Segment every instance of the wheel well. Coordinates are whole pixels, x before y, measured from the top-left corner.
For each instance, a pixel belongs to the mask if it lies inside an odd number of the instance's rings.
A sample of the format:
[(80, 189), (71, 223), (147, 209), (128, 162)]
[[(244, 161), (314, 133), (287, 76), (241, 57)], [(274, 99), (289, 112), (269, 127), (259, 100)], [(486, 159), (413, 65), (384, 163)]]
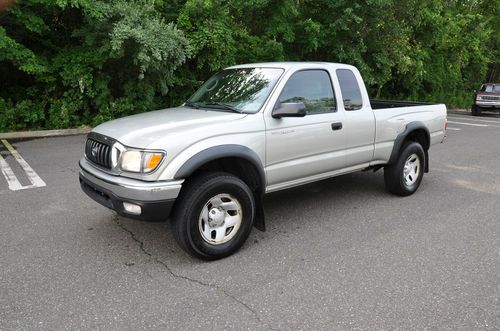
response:
[(391, 155), (387, 165), (391, 165), (395, 163), (403, 147), (405, 142), (410, 141), (416, 142), (420, 144), (424, 150), (425, 156), (425, 172), (429, 172), (429, 161), (428, 152), (430, 145), (430, 137), (428, 132), (422, 124), (418, 123), (410, 123), (407, 127), (405, 131), (398, 136), (395, 141)]
[(263, 193), (265, 189), (263, 179), (260, 175), (256, 167), (249, 161), (240, 157), (225, 157), (213, 160), (206, 163), (197, 168), (190, 176), (195, 176), (206, 172), (223, 171), (232, 174), (245, 182), (252, 191), (256, 197), (260, 197)]
[(429, 149), (430, 143), (429, 139), (428, 134), (424, 129), (418, 129), (413, 131), (407, 135), (405, 140), (407, 141), (411, 141), (418, 142), (423, 148), (425, 152)]
[(422, 129), (416, 129), (408, 134), (405, 139), (405, 141), (411, 141), (419, 143), (422, 147), (423, 148), (425, 157), (424, 172), (428, 173), (429, 171), (429, 157), (428, 152), (430, 145), (430, 138), (426, 130)]

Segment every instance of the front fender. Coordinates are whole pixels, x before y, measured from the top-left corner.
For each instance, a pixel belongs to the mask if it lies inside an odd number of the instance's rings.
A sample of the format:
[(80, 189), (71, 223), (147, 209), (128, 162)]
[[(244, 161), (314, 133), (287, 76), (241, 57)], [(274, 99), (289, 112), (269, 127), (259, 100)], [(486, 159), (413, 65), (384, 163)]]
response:
[(249, 148), (245, 146), (233, 144), (228, 144), (224, 145), (220, 145), (211, 147), (199, 152), (188, 159), (177, 171), (174, 177), (176, 179), (181, 179), (189, 177), (193, 173), (201, 166), (211, 161), (222, 158), (231, 157), (237, 157), (242, 158), (252, 163), (258, 171), (261, 182), (261, 187), (265, 188), (265, 173), (260, 159), (256, 153)]

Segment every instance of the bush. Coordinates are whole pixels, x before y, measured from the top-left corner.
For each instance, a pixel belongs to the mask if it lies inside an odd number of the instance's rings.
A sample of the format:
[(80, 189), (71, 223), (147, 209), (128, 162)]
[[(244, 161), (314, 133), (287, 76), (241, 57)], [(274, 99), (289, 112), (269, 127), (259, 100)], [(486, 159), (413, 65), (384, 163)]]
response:
[(408, 99), (446, 103), (450, 106), (468, 107), (471, 100), (471, 91), (482, 83), (489, 63), (499, 58), (499, 30), (500, 0), (449, 1), (427, 0), (416, 1), (368, 0), (364, 1), (296, 0), (172, 0), (109, 0), (26, 0), (18, 2), (0, 17), (0, 131), (60, 128), (98, 124), (104, 121), (140, 112), (177, 105), (186, 100), (202, 82), (216, 71), (231, 64), (266, 61), (302, 60), (350, 63), (360, 68), (372, 97), (393, 99)]

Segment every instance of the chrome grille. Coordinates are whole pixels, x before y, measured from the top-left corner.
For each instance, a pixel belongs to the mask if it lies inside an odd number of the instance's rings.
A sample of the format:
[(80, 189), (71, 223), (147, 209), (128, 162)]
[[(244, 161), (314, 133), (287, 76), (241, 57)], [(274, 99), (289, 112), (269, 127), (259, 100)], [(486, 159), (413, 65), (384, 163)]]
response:
[(96, 164), (104, 168), (108, 169), (112, 169), (111, 160), (111, 150), (112, 150), (111, 146), (95, 140), (88, 138), (86, 143), (85, 152), (87, 159)]
[(500, 100), (500, 97), (498, 96), (481, 96), (483, 100), (487, 100), (496, 101)]

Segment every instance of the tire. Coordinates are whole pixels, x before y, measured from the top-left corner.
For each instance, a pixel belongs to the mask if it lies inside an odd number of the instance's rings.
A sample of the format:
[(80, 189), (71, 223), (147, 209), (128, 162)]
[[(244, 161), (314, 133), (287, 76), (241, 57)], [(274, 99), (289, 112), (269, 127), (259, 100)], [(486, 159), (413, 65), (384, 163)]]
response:
[(193, 256), (205, 260), (213, 260), (226, 257), (234, 253), (241, 247), (248, 237), (252, 229), (256, 207), (254, 197), (249, 187), (240, 179), (230, 174), (220, 172), (203, 174), (189, 180), (185, 185), (178, 199), (173, 216), (173, 233), (181, 248)]
[(395, 163), (384, 168), (384, 179), (387, 190), (391, 193), (401, 196), (408, 196), (414, 193), (419, 187), (423, 177), (425, 166), (425, 154), (423, 148), (419, 143), (410, 141), (404, 144)]
[(481, 108), (476, 105), (473, 105), (471, 109), (472, 115), (473, 116), (480, 116), (481, 114)]

